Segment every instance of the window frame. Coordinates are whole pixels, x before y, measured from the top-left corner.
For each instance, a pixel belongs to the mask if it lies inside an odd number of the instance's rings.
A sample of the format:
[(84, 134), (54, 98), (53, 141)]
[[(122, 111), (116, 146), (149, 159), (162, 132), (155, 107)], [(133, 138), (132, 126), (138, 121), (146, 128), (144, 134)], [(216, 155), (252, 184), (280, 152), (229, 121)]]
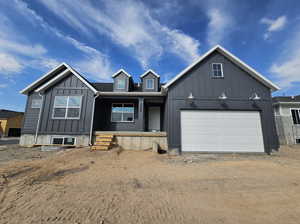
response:
[[(73, 136), (63, 136), (53, 135), (55, 136), (51, 136), (50, 143), (52, 145), (56, 145), (71, 146), (75, 146), (77, 141), (77, 138)], [(74, 138), (74, 144), (70, 145), (71, 144), (65, 144), (65, 139), (68, 138)], [(56, 138), (61, 139), (59, 138), (63, 139), (63, 143), (61, 144), (53, 144), (53, 139), (54, 139)]]
[[(135, 107), (134, 103), (112, 103), (111, 108), (111, 123), (134, 123), (135, 121)], [(113, 112), (116, 113), (121, 113), (122, 115), (122, 121), (113, 121), (112, 118), (114, 104), (115, 105), (117, 104), (122, 105), (122, 109), (123, 108), (125, 104), (130, 105), (134, 106), (133, 107), (133, 120), (131, 121), (123, 121), (123, 112)]]
[[(126, 79), (124, 78), (116, 78), (116, 89), (119, 90), (125, 90), (126, 88)], [(119, 88), (119, 81), (124, 81), (124, 88)]]
[[(57, 120), (79, 120), (81, 117), (82, 104), (82, 100), (83, 96), (81, 95), (56, 95), (54, 98), (53, 104), (52, 115), (52, 119)], [(67, 97), (67, 105), (65, 106), (55, 106), (55, 101), (56, 97)], [(54, 117), (54, 114), (55, 108), (64, 108), (66, 109), (65, 116), (63, 117)], [(70, 97), (80, 97), (80, 106), (69, 106), (69, 101)], [(78, 117), (68, 117), (68, 110), (71, 108), (79, 108), (79, 113)]]
[[(223, 65), (223, 63), (212, 63), (211, 65), (212, 77), (215, 78), (224, 78)], [(214, 71), (214, 65), (220, 65), (221, 67), (221, 71), (220, 69), (221, 73), (221, 76), (215, 76)]]
[[(295, 144), (300, 144), (300, 138), (295, 138)], [(299, 142), (298, 143), (298, 141), (299, 141)]]
[[(293, 126), (294, 125), (300, 125), (300, 114), (300, 108), (290, 108), (290, 113)], [(292, 111), (295, 110), (296, 110), (298, 114), (299, 120), (298, 122), (299, 122), (299, 123), (295, 123), (294, 122), (293, 115)]]
[[(30, 108), (36, 109), (40, 109), (41, 108), (43, 103), (43, 99), (42, 98), (40, 99), (32, 99), (31, 102)], [(33, 106), (33, 102), (36, 101), (40, 101), (40, 106)]]
[[(146, 83), (145, 89), (149, 89), (147, 90), (151, 89), (154, 89), (155, 87), (155, 81), (152, 77), (151, 79), (145, 79)], [(152, 81), (152, 88), (148, 88), (148, 81)]]

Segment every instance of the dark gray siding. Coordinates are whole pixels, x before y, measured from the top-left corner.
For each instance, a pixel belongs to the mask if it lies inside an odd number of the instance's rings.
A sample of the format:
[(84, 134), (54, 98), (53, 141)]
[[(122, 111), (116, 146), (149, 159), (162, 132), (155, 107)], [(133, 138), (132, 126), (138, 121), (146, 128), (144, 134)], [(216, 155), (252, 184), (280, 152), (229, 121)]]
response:
[[(150, 72), (149, 73), (145, 75), (142, 79), (142, 91), (147, 92), (157, 92), (159, 89), (159, 78)], [(154, 79), (154, 89), (147, 89), (146, 86), (146, 80), (148, 79)]]
[[(71, 74), (65, 78), (58, 83), (54, 86), (45, 92), (44, 100), (44, 104), (41, 121), (40, 127), (39, 134), (89, 134), (91, 122), (92, 115), (93, 101), (93, 92), (83, 83), (75, 76)], [(61, 95), (70, 96), (74, 95), (78, 95), (82, 96), (82, 100), (81, 111), (80, 119), (52, 119), (53, 105), (55, 96), (59, 96)]]
[[(273, 149), (278, 149), (278, 140), (275, 127), (274, 116), (272, 108), (271, 90), (249, 75), (222, 55), (215, 52), (196, 66), (175, 83), (169, 87), (166, 106), (165, 119), (165, 123), (168, 134), (168, 143), (171, 148), (181, 148), (180, 110), (185, 109), (214, 110), (256, 110), (260, 111), (261, 115), (265, 151), (269, 152)], [(211, 63), (223, 63), (224, 78), (211, 78)], [(255, 91), (262, 99), (255, 105), (248, 99)], [(222, 92), (225, 92), (228, 98), (226, 105), (223, 105), (218, 99)], [(185, 100), (191, 92), (195, 98), (195, 104), (191, 105)]]
[[(139, 111), (139, 106), (138, 108), (139, 103), (144, 103), (139, 101), (138, 99), (132, 100), (134, 99), (122, 99), (118, 100), (114, 99), (106, 99), (108, 100), (101, 99), (97, 99), (96, 102), (95, 106), (94, 123), (94, 130), (103, 131), (144, 131), (144, 127), (143, 122), (144, 122), (143, 115), (144, 111)], [(111, 108), (113, 103), (133, 103), (135, 108), (134, 111), (134, 122), (111, 122)]]
[(38, 120), (40, 108), (33, 108), (31, 107), (33, 98), (34, 99), (41, 99), (41, 96), (38, 95), (38, 93), (30, 93), (27, 98), (27, 100), (24, 117), (22, 132), (22, 134), (35, 134)]
[[(127, 75), (122, 72), (119, 73), (121, 74), (119, 74), (112, 79), (114, 79), (113, 90), (117, 92), (128, 92), (130, 89), (130, 79)], [(125, 79), (125, 89), (117, 89), (116, 86), (116, 80), (118, 79)]]

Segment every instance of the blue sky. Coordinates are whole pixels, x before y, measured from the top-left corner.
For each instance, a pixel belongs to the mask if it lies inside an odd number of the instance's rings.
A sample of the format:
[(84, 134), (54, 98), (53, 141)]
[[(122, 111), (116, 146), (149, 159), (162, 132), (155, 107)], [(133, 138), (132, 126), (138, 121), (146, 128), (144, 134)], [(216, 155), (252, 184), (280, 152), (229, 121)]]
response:
[(221, 45), (282, 88), (274, 95), (296, 95), (300, 94), (299, 86), (300, 82), (300, 2), (296, 0), (272, 0), (268, 1), (258, 0), (218, 0), (205, 1), (195, 0), (185, 0), (183, 5), (181, 0), (154, 0), (148, 1), (126, 0), (122, 1), (114, 0), (87, 0), (83, 1), (67, 0), (12, 0), (0, 2), (0, 108), (4, 108), (23, 111), (25, 106), (26, 97), (21, 95), (19, 91), (61, 62), (66, 62), (79, 71), (91, 81), (99, 81), (110, 82), (112, 74), (121, 68), (132, 74), (137, 82), (140, 74), (150, 68), (156, 71), (162, 78), (164, 82), (170, 79), (212, 47), (217, 44)]

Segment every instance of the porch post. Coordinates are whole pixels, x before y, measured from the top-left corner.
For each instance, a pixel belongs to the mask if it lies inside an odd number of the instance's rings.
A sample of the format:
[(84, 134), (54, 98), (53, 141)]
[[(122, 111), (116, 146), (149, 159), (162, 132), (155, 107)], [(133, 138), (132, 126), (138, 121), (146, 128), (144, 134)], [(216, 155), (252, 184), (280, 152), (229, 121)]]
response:
[(145, 118), (144, 109), (144, 99), (143, 97), (139, 97), (138, 100), (139, 104), (138, 102), (138, 110), (139, 126), (138, 124), (140, 131), (145, 131), (145, 125), (144, 116)]

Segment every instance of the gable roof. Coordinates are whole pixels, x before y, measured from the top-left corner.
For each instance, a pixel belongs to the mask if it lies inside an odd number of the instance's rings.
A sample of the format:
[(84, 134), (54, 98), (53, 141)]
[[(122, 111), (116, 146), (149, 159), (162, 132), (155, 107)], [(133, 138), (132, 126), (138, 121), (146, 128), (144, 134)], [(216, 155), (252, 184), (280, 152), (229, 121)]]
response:
[(142, 78), (148, 74), (148, 73), (152, 73), (154, 75), (158, 78), (160, 77), (157, 73), (150, 69), (148, 70), (140, 76)]
[(225, 49), (219, 45), (216, 45), (216, 46), (209, 50), (196, 61), (192, 64), (186, 68), (177, 75), (167, 83), (163, 86), (163, 88), (167, 88), (174, 84), (177, 80), (183, 76), (188, 72), (195, 66), (198, 64), (215, 51), (217, 51), (223, 55), (231, 61), (247, 72), (254, 78), (262, 83), (273, 91), (279, 90), (280, 88), (275, 84), (248, 65), (235, 56)]
[(120, 74), (120, 73), (124, 73), (126, 75), (130, 78), (131, 78), (131, 75), (127, 73), (124, 69), (121, 69), (119, 70), (111, 76), (114, 78)]
[[(81, 81), (90, 89), (92, 90), (95, 95), (97, 92), (97, 90), (84, 78), (75, 70), (72, 67), (65, 63), (63, 63), (58, 66), (49, 72), (47, 73), (39, 79), (34, 82), (21, 91), (20, 92), (20, 93), (25, 94), (33, 90), (35, 90), (35, 92), (39, 92), (44, 91), (62, 79), (70, 73), (74, 75)], [(66, 68), (59, 73), (56, 73), (58, 70), (62, 68), (63, 65)]]
[(12, 111), (10, 110), (0, 109), (0, 119), (3, 118), (1, 119), (5, 119), (17, 116), (25, 114), (22, 112)]

